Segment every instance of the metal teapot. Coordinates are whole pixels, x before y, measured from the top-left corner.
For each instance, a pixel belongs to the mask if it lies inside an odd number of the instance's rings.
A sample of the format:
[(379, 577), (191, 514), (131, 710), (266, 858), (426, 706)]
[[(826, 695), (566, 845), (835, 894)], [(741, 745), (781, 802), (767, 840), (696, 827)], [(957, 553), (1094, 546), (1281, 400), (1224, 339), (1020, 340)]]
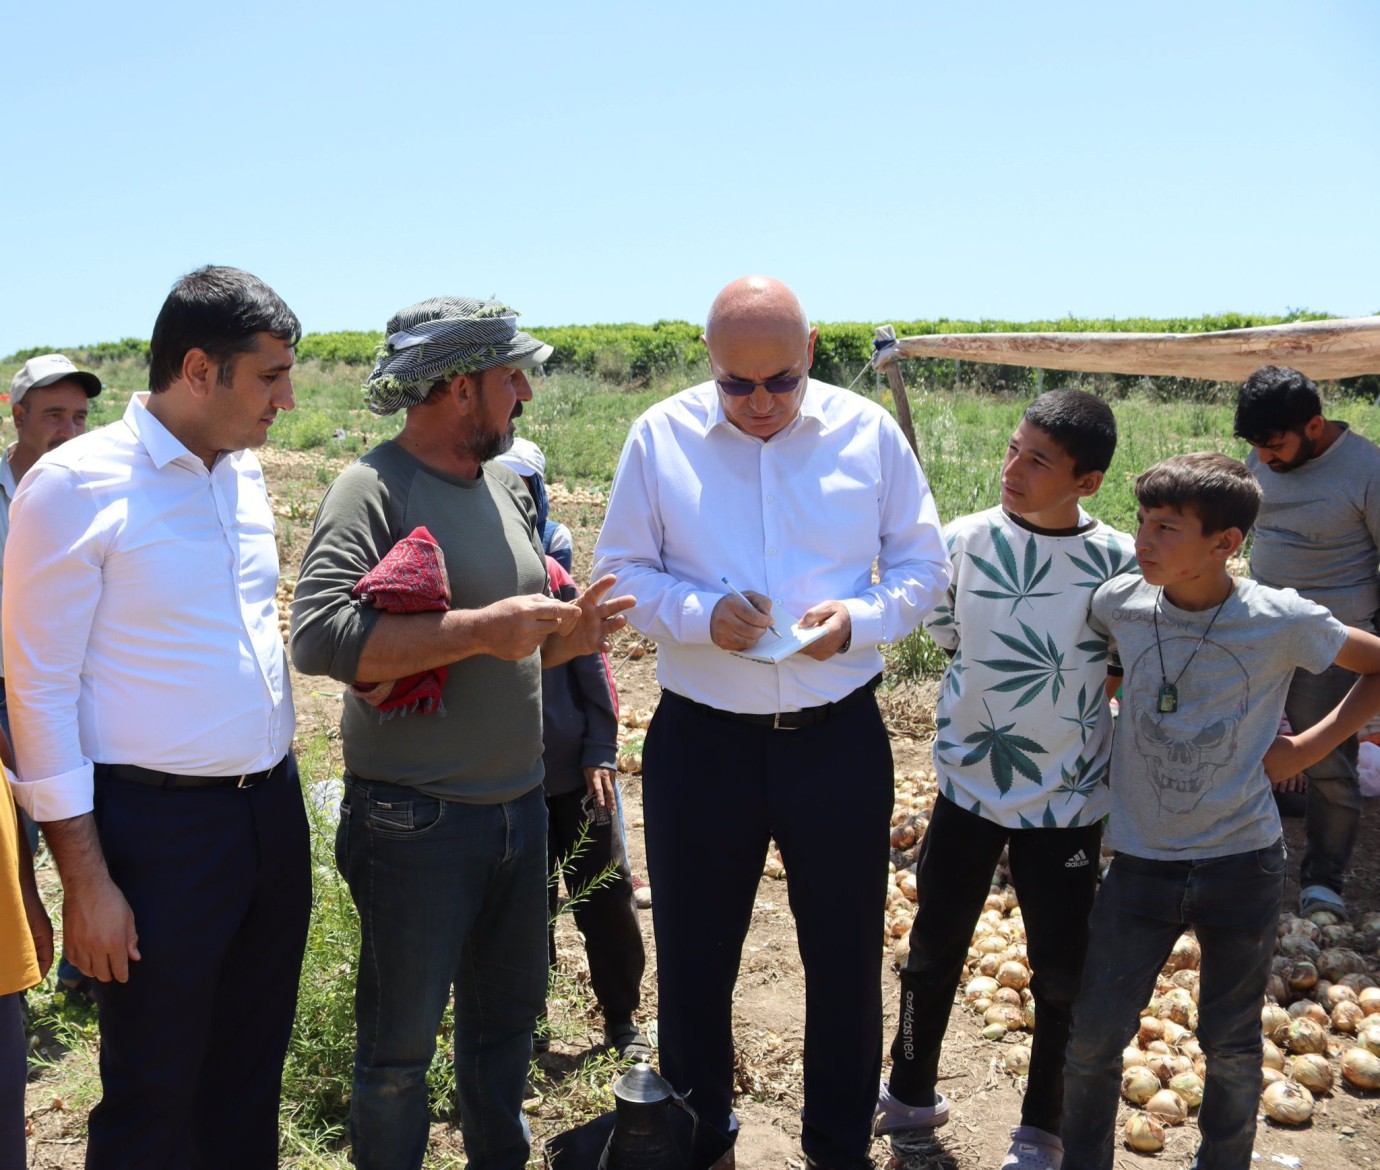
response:
[(684, 1125), (673, 1126), (671, 1109), (683, 1109), (696, 1121), (694, 1113), (676, 1091), (646, 1063), (638, 1063), (614, 1084), (615, 1110), (614, 1127), (598, 1163), (598, 1170), (691, 1170), (691, 1154), (694, 1138), (694, 1125), (690, 1129), (690, 1140), (686, 1142)]

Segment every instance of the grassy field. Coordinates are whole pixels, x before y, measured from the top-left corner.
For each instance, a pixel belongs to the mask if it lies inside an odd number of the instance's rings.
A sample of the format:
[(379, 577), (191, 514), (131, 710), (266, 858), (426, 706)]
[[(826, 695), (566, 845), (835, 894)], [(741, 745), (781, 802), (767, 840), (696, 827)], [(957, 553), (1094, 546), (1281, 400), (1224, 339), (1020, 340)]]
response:
[[(339, 1168), (348, 1165), (342, 1146), (354, 1032), (352, 1001), (357, 925), (348, 894), (333, 868), (329, 825), (322, 819), (315, 832), (316, 905), (294, 1040), (289, 1058), (282, 1111), (285, 1166)], [(608, 385), (584, 375), (567, 374), (538, 379), (518, 429), (546, 449), (550, 479), (575, 489), (607, 490), (628, 424), (648, 405), (679, 387), (664, 383), (633, 389)], [(998, 473), (1008, 437), (1019, 419), (1026, 398), (932, 391), (919, 384), (911, 395), (923, 462), (944, 520), (996, 503)], [(297, 409), (278, 418), (270, 444), (297, 453), (308, 469), (294, 484), (285, 525), (308, 527), (316, 501), (342, 462), (396, 432), (400, 419), (377, 419), (362, 408), (359, 368), (306, 361), (296, 373)], [(1231, 436), (1231, 403), (1173, 399), (1148, 382), (1143, 389), (1113, 402), (1121, 432), (1120, 448), (1101, 492), (1088, 503), (1089, 510), (1117, 527), (1129, 528), (1135, 512), (1132, 484), (1139, 471), (1170, 454), (1209, 448), (1243, 455), (1245, 451)], [(42, 988), (30, 997), (36, 1020), (47, 1032), (43, 1047), (57, 1058), (52, 1090), (75, 1111), (89, 1106), (96, 1094), (94, 1017)], [(610, 1107), (611, 1066), (592, 1061), (556, 1085), (537, 1078), (545, 1133), (577, 1123)], [(143, 388), (147, 371), (138, 359), (124, 359), (99, 368), (108, 389), (95, 403), (94, 426), (117, 419), (130, 392)], [(895, 680), (936, 674), (943, 659), (923, 633), (891, 651), (889, 672)], [(323, 732), (298, 741), (304, 781), (321, 782), (336, 774), (337, 745)], [(1380, 433), (1380, 411), (1366, 401), (1340, 397), (1328, 404), (1328, 416), (1345, 419), (1364, 434)], [(437, 1116), (446, 1116), (453, 1083), (449, 1061), (439, 1058), (431, 1073)], [(573, 1014), (592, 1009), (582, 989), (558, 986), (552, 994)], [(436, 1151), (427, 1164), (436, 1167), (461, 1164), (445, 1151)], [(869, 375), (858, 386), (875, 394), (875, 382)], [(295, 576), (297, 566), (284, 560), (284, 575)]]

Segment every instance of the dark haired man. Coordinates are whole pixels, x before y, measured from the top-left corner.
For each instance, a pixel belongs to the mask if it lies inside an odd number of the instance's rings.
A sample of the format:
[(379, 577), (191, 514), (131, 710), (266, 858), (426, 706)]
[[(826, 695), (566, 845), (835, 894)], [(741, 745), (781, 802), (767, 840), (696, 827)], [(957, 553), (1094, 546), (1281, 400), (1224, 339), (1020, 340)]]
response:
[[(1238, 393), (1234, 433), (1252, 446), (1247, 462), (1264, 491), (1251, 554), (1252, 575), (1262, 583), (1277, 588), (1293, 588), (1304, 597), (1328, 608), (1341, 623), (1375, 633), (1380, 595), (1380, 448), (1340, 422), (1324, 418), (1318, 387), (1302, 373), (1291, 368), (1267, 366), (1250, 375)], [(1306, 846), (1300, 873), (1302, 914), (1324, 909), (1345, 918), (1344, 879), (1356, 841), (1362, 801), (1357, 770), (1358, 742), (1354, 735), (1307, 771)], [(1296, 733), (1314, 726), (1349, 690), (1357, 676), (1335, 665), (1319, 674), (1295, 673), (1284, 711)]]
[(98, 981), (103, 1099), (90, 1114), (87, 1167), (272, 1167), (277, 1165), (277, 1106), (311, 902), (307, 825), (292, 755), (293, 706), (275, 608), (278, 567), (273, 520), (258, 459), (245, 448), (262, 445), (276, 412), (294, 407), (290, 373), (301, 328), (291, 310), (258, 278), (231, 268), (203, 268), (179, 280), (160, 311), (151, 346), (151, 394), (133, 396), (121, 421), (64, 444), (32, 469), (12, 504), (3, 612), (21, 803), (42, 826), (64, 882), (64, 947), (73, 964)]
[[(631, 599), (603, 600), (613, 580), (598, 581), (573, 604), (551, 597), (533, 500), (517, 474), (491, 460), (511, 445), (513, 421), (533, 394), (525, 372), (549, 357), (552, 348), (516, 328), (516, 313), (501, 302), (437, 296), (403, 310), (388, 322), (385, 347), (366, 383), (369, 408), (379, 415), (407, 411), (403, 429), (345, 470), (323, 498), (295, 591), (291, 647), (298, 670), (347, 682), (388, 680), (445, 667), (444, 714), (380, 720), (378, 709), (347, 691), (341, 721), (346, 786), (336, 856), (361, 917), (361, 956), (355, 1004), (358, 1032), (350, 1122), (353, 1161), (358, 1170), (419, 1170), (429, 1134), (427, 1077), (445, 1004), (455, 991), (455, 1069), (461, 1131), (470, 1170), (522, 1170), (529, 1158), (529, 1137), (521, 1106), (537, 1017), (544, 1008), (547, 977), (547, 815), (543, 791), (541, 669), (604, 648)], [(438, 612), (386, 613), (353, 596), (354, 584), (422, 524), (443, 551), (451, 608)]]

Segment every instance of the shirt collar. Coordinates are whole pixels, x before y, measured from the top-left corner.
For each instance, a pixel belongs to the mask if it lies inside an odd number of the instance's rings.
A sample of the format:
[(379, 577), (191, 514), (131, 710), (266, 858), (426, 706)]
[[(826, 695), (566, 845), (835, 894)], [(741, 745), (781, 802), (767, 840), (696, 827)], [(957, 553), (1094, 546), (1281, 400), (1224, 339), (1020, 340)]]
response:
[(131, 394), (123, 419), (146, 450), (155, 467), (160, 470), (167, 465), (183, 457), (194, 461), (196, 465), (204, 469), (205, 464), (193, 454), (148, 410), (147, 403), (149, 392)]

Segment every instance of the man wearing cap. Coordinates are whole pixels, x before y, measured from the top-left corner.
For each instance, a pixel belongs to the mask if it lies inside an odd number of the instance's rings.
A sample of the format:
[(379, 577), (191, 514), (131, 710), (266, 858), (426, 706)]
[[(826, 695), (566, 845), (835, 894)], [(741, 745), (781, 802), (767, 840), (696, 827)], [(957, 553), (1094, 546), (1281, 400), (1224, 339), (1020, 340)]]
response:
[[(712, 1126), (733, 1129), (732, 994), (769, 838), (782, 850), (806, 983), (802, 1144), (809, 1170), (859, 1170), (866, 1167), (881, 1064), (881, 950), (893, 791), (890, 745), (872, 692), (883, 666), (878, 647), (912, 631), (948, 588), (949, 564), (936, 510), (920, 466), (894, 420), (875, 402), (809, 378), (816, 335), (791, 289), (768, 277), (746, 277), (725, 287), (711, 307), (704, 335), (714, 379), (654, 405), (634, 423), (623, 450), (595, 554), (596, 572), (615, 574), (619, 590), (635, 597), (630, 623), (658, 641), (658, 676), (664, 690), (643, 746), (644, 799), (649, 876), (655, 892), (661, 1071)], [(793, 618), (825, 633), (776, 665), (738, 656), (788, 635)]]
[[(0, 457), (0, 556), (2, 560), (9, 529), (8, 511), (20, 481), (41, 456), (71, 438), (85, 432), (90, 400), (101, 393), (102, 383), (95, 374), (78, 370), (69, 358), (59, 353), (30, 358), (14, 376), (9, 397), (17, 438)], [(0, 654), (0, 725), (9, 734), (8, 708), (5, 701), (3, 659)], [(0, 569), (0, 589), (3, 585), (3, 573)]]
[[(546, 991), (546, 811), (542, 787), (541, 669), (607, 647), (607, 635), (623, 625), (627, 599), (605, 600), (612, 579), (597, 582), (575, 603), (551, 598), (532, 500), (518, 475), (492, 460), (511, 443), (513, 422), (532, 393), (525, 372), (548, 358), (551, 348), (515, 328), (516, 313), (500, 302), (438, 296), (404, 310), (389, 320), (385, 348), (366, 383), (367, 405), (378, 415), (406, 410), (404, 428), (344, 471), (323, 498), (296, 588), (290, 649), (299, 670), (349, 683), (374, 683), (445, 667), (444, 713), (388, 719), (352, 693), (346, 693), (341, 723), (346, 783), (335, 855), (361, 916), (361, 948), (356, 996), (357, 1043), (350, 1126), (354, 1163), (361, 1170), (411, 1170), (423, 1164), (429, 1121), (426, 1079), (444, 1006), (455, 986), (455, 1060), (460, 1126), (471, 1170), (522, 1170), (529, 1157), (529, 1136), (521, 1109), (534, 1029)], [(385, 613), (351, 596), (355, 584), (417, 527), (424, 526), (443, 550), (452, 607), (445, 612)]]
[(12, 504), (2, 625), (19, 777), (14, 796), (42, 826), (63, 881), (63, 939), (68, 959), (96, 981), (103, 1097), (88, 1117), (87, 1170), (188, 1166), (265, 1170), (278, 1164), (278, 1103), (310, 910), (309, 832), (291, 746), (294, 711), (275, 604), (278, 570), (274, 523), (259, 462), (247, 448), (263, 445), (276, 412), (294, 407), (291, 377), (299, 320), (264, 282), (235, 268), (207, 267), (183, 276), (166, 299), (152, 331), (148, 394), (133, 395), (121, 421), (69, 441), (40, 460), (24, 479)]

